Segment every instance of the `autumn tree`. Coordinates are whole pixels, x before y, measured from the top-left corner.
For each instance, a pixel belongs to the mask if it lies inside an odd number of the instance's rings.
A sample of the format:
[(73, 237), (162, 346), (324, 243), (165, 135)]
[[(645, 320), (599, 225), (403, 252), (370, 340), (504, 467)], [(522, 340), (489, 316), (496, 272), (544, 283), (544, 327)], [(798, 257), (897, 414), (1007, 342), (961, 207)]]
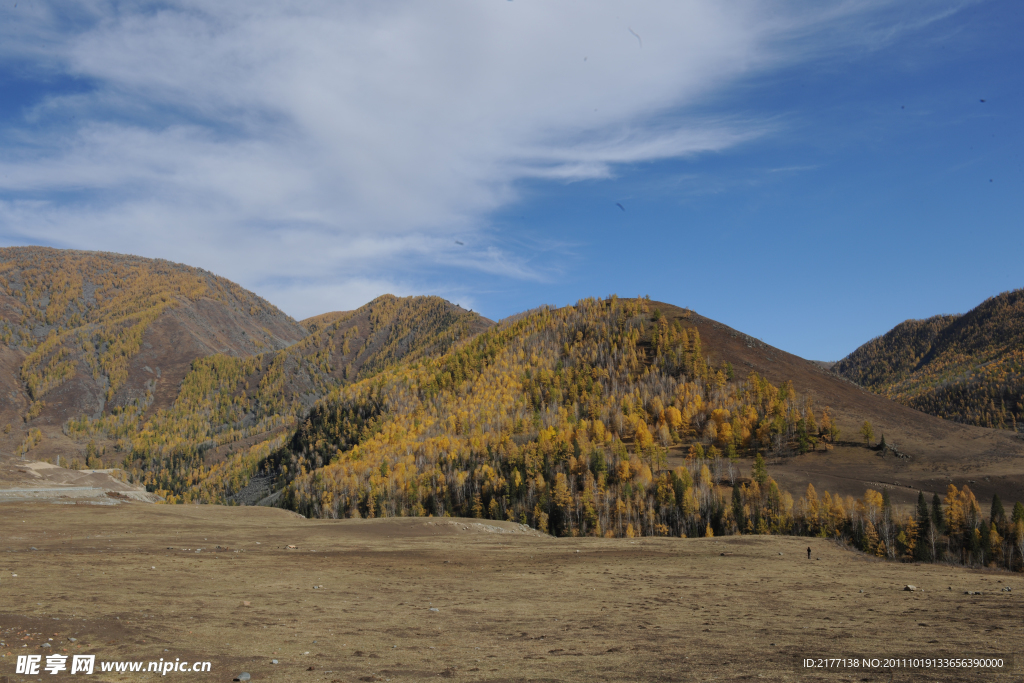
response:
[(805, 493), (805, 517), (810, 533), (816, 533), (820, 526), (820, 520), (821, 508), (818, 496), (813, 484), (809, 483)]
[(826, 450), (831, 448), (839, 438), (841, 432), (835, 424), (831, 414), (831, 409), (827, 406), (823, 409), (821, 423), (819, 430), (821, 438), (825, 443)]
[(870, 447), (874, 436), (872, 425), (869, 421), (864, 421), (861, 427), (861, 434), (865, 442), (866, 446)]

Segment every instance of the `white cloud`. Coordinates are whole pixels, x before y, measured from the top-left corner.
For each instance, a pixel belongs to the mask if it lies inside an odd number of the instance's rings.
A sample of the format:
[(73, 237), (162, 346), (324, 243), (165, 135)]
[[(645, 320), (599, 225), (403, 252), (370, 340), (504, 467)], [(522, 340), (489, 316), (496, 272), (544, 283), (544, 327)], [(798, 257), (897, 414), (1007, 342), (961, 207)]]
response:
[(179, 0), (155, 5), (94, 2), (75, 9), (38, 5), (0, 30), (0, 63), (29, 64), (41, 76), (70, 76), (89, 84), (85, 93), (58, 90), (5, 131), (0, 167), (0, 231), (8, 243), (30, 242), (158, 256), (205, 267), (249, 286), (298, 317), (357, 305), (382, 292), (411, 293), (424, 283), (444, 289), (452, 278), (418, 275), (433, 268), (478, 271), (519, 279), (545, 278), (545, 262), (534, 266), (529, 254), (498, 246), (486, 229), (488, 214), (516, 200), (516, 182), (530, 177), (569, 181), (612, 176), (616, 166), (727, 149), (766, 132), (766, 123), (692, 114), (729, 85), (786, 60), (785, 37), (809, 31), (822, 19), (763, 2), (718, 3), (485, 0), (438, 2), (206, 2)]
[(340, 282), (327, 282), (309, 281), (280, 283), (275, 288), (276, 295), (274, 303), (284, 310), (295, 311), (294, 318), (302, 319), (326, 312), (352, 310), (366, 303), (384, 292), (392, 293), (399, 297), (418, 293), (397, 282), (385, 279), (370, 279), (358, 277), (352, 277)]

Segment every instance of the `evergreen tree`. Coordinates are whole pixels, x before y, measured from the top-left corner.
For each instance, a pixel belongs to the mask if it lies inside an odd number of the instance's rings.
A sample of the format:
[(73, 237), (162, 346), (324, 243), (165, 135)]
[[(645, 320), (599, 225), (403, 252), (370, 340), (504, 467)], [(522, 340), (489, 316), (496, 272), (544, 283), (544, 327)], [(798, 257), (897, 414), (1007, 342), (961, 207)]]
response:
[(1005, 521), (1005, 511), (1001, 501), (998, 495), (994, 494), (991, 506), (990, 520), (991, 520), (993, 524), (997, 524), (1002, 525)]
[(1011, 522), (1015, 524), (1019, 521), (1024, 521), (1024, 505), (1020, 502), (1016, 502), (1013, 510)]
[(739, 484), (734, 482), (732, 496), (732, 506), (733, 516), (739, 529), (744, 529), (746, 521), (743, 508), (742, 492)]
[(938, 533), (942, 533), (945, 529), (944, 518), (944, 513), (941, 500), (937, 493), (933, 494), (932, 509), (932, 523)]
[(757, 453), (752, 474), (753, 478), (759, 485), (763, 486), (768, 480), (767, 468), (763, 457), (761, 453)]
[(928, 531), (931, 524), (931, 517), (928, 506), (923, 492), (919, 492), (916, 517), (917, 525), (917, 534), (916, 543), (914, 549), (914, 559), (920, 561), (932, 561), (931, 548), (928, 539)]
[(991, 544), (991, 532), (992, 526), (987, 520), (983, 520), (980, 526), (979, 533), (981, 561), (983, 565), (990, 562), (993, 552), (993, 548)]
[(974, 561), (982, 550), (982, 539), (979, 529), (964, 529), (964, 549), (966, 553), (965, 562), (970, 563)]

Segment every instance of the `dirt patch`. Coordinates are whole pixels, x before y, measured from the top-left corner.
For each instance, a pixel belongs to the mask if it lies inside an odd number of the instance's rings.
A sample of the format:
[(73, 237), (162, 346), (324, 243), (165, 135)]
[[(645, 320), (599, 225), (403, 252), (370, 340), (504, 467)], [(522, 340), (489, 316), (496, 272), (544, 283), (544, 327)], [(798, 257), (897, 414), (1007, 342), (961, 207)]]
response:
[(157, 502), (159, 497), (149, 493), (142, 487), (132, 485), (124, 481), (117, 470), (76, 470), (64, 468), (45, 462), (25, 460), (0, 455), (0, 501), (33, 500), (59, 502), (63, 501), (80, 503), (97, 502), (108, 504), (125, 501)]

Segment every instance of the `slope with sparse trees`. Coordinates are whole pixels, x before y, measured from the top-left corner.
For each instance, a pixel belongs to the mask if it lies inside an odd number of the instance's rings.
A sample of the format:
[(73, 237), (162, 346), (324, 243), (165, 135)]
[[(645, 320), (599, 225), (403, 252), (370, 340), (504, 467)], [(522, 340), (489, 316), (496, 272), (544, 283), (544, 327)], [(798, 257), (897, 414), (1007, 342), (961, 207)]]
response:
[(863, 345), (833, 367), (835, 372), (884, 396), (927, 413), (958, 422), (1017, 431), (1024, 411), (1024, 290), (1014, 290), (991, 298), (964, 315), (937, 316), (929, 319), (902, 323), (886, 334)]

